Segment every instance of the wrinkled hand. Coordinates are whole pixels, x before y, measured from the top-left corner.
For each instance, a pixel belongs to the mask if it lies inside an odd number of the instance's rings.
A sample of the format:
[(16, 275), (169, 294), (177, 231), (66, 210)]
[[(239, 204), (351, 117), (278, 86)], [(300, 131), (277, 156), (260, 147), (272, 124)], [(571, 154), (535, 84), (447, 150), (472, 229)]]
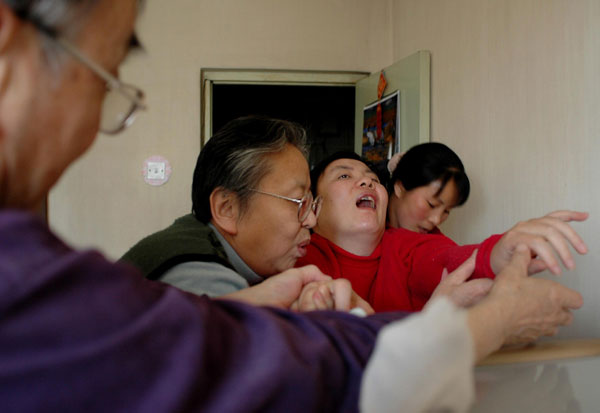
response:
[(516, 247), (511, 260), (501, 273), (497, 277), (489, 295), (490, 299), (502, 300), (504, 314), (508, 319), (505, 344), (517, 344), (531, 342), (542, 336), (551, 336), (557, 333), (558, 327), (570, 324), (573, 317), (570, 310), (580, 308), (583, 304), (583, 298), (579, 293), (553, 281), (529, 277), (527, 273), (531, 260), (530, 250), (522, 244)]
[(333, 309), (341, 311), (348, 311), (355, 307), (360, 307), (368, 314), (374, 314), (374, 311), (370, 305), (353, 291), (350, 282), (345, 279), (330, 280), (315, 281), (305, 285), (297, 300), (291, 306), (292, 310), (302, 311), (325, 310)]
[(523, 244), (530, 249), (534, 259), (529, 263), (528, 273), (533, 274), (548, 269), (553, 273), (557, 275), (561, 273), (561, 268), (555, 254), (556, 253), (566, 268), (571, 269), (576, 267), (569, 247), (570, 243), (579, 254), (585, 254), (588, 250), (586, 245), (574, 229), (567, 223), (573, 221), (583, 221), (587, 219), (588, 213), (564, 210), (553, 212), (543, 217), (517, 223), (514, 227), (507, 231), (494, 247), (492, 251), (490, 263), (493, 271), (497, 274), (508, 264), (518, 244)]
[(465, 308), (476, 304), (487, 295), (493, 285), (493, 281), (489, 279), (477, 279), (466, 281), (472, 274), (475, 268), (477, 251), (476, 249), (471, 256), (453, 272), (449, 274), (446, 268), (444, 268), (440, 282), (434, 291), (429, 301), (430, 303), (435, 297), (442, 296), (447, 296), (455, 305)]
[(326, 282), (331, 281), (331, 277), (324, 275), (315, 265), (309, 265), (304, 267), (290, 269), (268, 278), (260, 284), (220, 297), (223, 298), (236, 300), (259, 306), (271, 306), (280, 308), (289, 309), (299, 298), (305, 286), (314, 282)]

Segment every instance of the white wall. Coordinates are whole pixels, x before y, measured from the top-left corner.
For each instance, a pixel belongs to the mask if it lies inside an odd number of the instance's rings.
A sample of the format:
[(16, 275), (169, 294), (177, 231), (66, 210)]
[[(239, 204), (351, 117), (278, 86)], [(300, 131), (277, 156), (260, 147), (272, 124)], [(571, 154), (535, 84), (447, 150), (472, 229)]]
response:
[[(92, 150), (72, 167), (52, 192), (49, 201), (49, 218), (51, 226), (73, 244), (80, 247), (95, 246), (114, 258), (118, 258), (132, 245), (144, 236), (168, 225), (177, 217), (191, 210), (190, 192), (193, 170), (200, 147), (200, 68), (205, 67), (370, 71), (384, 66), (392, 61), (391, 0), (364, 1), (360, 0), (148, 0), (138, 24), (139, 34), (147, 53), (132, 56), (121, 72), (122, 79), (140, 86), (146, 91), (149, 111), (141, 115), (130, 129), (117, 137), (99, 136)], [(141, 173), (143, 161), (151, 155), (163, 155), (170, 161), (173, 171), (170, 181), (162, 187), (150, 187), (143, 182)]]
[[(600, 171), (593, 162), (600, 151), (600, 2), (595, 0), (308, 0), (149, 0), (139, 23), (139, 32), (148, 53), (132, 57), (121, 73), (123, 78), (146, 89), (150, 108), (129, 131), (115, 138), (100, 136), (93, 149), (69, 171), (51, 195), (49, 206), (51, 226), (77, 246), (95, 246), (116, 258), (141, 237), (163, 227), (190, 209), (189, 197), (191, 177), (199, 147), (199, 75), (201, 67), (222, 67), (374, 71), (423, 48), (432, 51), (432, 137), (450, 145), (462, 156), (472, 181), (472, 194), (466, 206), (455, 211), (444, 230), (459, 242), (476, 242), (491, 233), (502, 232), (517, 221), (563, 207), (590, 211), (591, 217), (587, 223), (574, 225), (589, 244), (590, 254), (577, 260), (577, 268), (560, 281), (583, 292), (586, 303), (572, 328), (563, 331), (563, 335), (600, 335), (600, 282), (599, 229), (600, 205)], [(142, 160), (156, 153), (167, 157), (174, 167), (170, 182), (159, 188), (146, 186), (141, 179)]]
[(591, 217), (587, 222), (573, 225), (587, 242), (591, 252), (576, 260), (577, 268), (559, 281), (582, 292), (585, 302), (584, 309), (577, 312), (574, 325), (562, 332), (563, 336), (600, 336), (600, 278), (597, 271), (600, 266), (600, 201), (598, 157), (600, 153), (600, 2), (596, 0), (393, 0), (394, 60), (419, 49), (431, 50), (432, 137), (449, 145), (459, 153), (465, 164), (472, 183), (472, 195), (465, 206), (454, 211), (444, 230), (460, 243), (476, 242), (489, 234), (505, 231), (517, 221), (562, 208), (590, 211)]

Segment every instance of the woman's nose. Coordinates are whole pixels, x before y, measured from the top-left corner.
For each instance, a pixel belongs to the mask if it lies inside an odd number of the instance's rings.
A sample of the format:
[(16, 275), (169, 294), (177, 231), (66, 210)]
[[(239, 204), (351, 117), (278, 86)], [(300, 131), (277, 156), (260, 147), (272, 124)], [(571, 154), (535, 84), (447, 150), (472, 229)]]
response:
[(317, 218), (314, 211), (311, 209), (306, 219), (301, 223), (303, 227), (309, 229), (313, 228), (316, 224), (317, 222)]
[(430, 221), (436, 226), (440, 225), (440, 224), (442, 220), (442, 211), (434, 211), (430, 216)]

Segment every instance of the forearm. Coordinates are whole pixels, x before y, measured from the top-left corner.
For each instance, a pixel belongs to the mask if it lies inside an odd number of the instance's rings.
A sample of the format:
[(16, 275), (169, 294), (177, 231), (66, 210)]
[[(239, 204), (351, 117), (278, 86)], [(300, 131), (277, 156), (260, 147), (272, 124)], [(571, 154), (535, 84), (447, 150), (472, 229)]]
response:
[(275, 305), (266, 300), (268, 299), (263, 297), (260, 286), (255, 286), (236, 291), (219, 297), (217, 298), (221, 299), (232, 300), (252, 305), (258, 306), (271, 305)]
[(498, 242), (499, 236), (493, 235), (480, 244), (475, 244), (459, 246), (447, 238), (438, 237), (439, 241), (433, 238), (431, 242), (423, 244), (416, 248), (411, 259), (412, 264), (409, 282), (412, 294), (424, 303), (428, 300), (433, 292), (440, 282), (442, 272), (445, 268), (448, 272), (452, 272), (468, 259), (475, 249), (477, 249), (475, 268), (469, 279), (484, 278), (494, 278), (495, 276), (490, 265), (490, 255), (494, 245)]
[(506, 339), (507, 323), (507, 319), (502, 307), (502, 303), (497, 300), (484, 300), (478, 305), (470, 308), (467, 313), (467, 319), (469, 328), (473, 341), (475, 361), (479, 361), (500, 348)]

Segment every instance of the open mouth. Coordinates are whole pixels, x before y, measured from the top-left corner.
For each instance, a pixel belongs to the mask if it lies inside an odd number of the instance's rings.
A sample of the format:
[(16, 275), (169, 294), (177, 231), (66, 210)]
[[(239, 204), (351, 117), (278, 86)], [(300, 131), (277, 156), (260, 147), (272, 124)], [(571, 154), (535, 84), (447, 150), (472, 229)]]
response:
[(374, 197), (373, 197), (369, 195), (364, 195), (360, 197), (356, 203), (357, 208), (363, 208), (376, 209), (376, 203)]

